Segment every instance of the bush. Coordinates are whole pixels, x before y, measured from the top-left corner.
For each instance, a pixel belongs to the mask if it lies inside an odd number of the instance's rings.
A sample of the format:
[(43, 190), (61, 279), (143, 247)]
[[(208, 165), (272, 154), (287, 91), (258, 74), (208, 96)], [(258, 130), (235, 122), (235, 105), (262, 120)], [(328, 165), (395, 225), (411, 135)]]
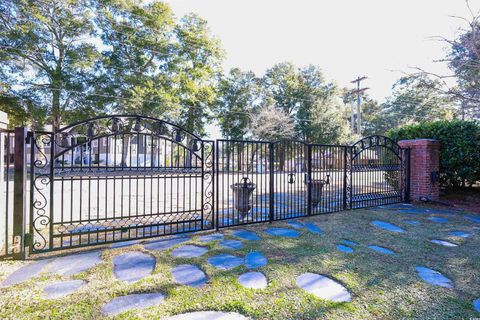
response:
[(408, 125), (398, 129), (392, 129), (386, 135), (396, 141), (423, 138), (429, 138), (441, 141), (440, 158), (440, 182), (443, 187), (457, 188), (461, 187), (470, 186), (480, 181), (480, 126), (479, 122), (475, 121), (451, 120), (453, 121), (442, 120), (440, 121), (428, 122), (412, 125)]

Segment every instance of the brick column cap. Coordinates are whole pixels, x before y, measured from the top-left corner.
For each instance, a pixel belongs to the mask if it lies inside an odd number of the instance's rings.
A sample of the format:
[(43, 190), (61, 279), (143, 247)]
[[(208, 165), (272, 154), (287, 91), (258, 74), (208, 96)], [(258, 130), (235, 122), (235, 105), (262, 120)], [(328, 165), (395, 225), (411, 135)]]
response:
[(435, 139), (414, 139), (410, 140), (404, 140), (398, 141), (399, 146), (403, 148), (414, 147), (440, 147), (440, 141), (439, 141)]

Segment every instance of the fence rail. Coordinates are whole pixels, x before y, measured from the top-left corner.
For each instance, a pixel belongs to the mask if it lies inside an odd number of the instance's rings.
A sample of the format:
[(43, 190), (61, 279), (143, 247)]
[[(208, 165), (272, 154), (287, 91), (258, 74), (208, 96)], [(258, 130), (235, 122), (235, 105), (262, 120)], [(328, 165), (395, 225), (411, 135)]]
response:
[(0, 257), (24, 258), (26, 254), (179, 233), (274, 221), (407, 201), (409, 197), (409, 150), (402, 149), (390, 139), (378, 136), (365, 138), (351, 146), (309, 144), (299, 141), (277, 141), (203, 140), (161, 120), (136, 116), (113, 116), (91, 119), (68, 127), (70, 131), (54, 132), (27, 132), (25, 128), (0, 131)]

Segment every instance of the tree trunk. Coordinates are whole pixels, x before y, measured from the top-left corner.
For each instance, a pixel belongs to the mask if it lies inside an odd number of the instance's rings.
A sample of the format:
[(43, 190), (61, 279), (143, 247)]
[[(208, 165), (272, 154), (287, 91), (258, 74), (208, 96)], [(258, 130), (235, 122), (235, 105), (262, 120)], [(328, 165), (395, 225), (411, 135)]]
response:
[(122, 140), (122, 153), (121, 166), (123, 167), (127, 166), (127, 157), (129, 153), (130, 142), (131, 138), (130, 135), (123, 135)]

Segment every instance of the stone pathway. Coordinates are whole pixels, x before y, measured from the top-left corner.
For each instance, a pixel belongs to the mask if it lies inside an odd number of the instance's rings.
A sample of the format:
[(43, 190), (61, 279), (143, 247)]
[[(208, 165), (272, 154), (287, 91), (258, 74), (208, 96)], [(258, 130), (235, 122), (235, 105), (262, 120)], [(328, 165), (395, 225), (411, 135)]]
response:
[(155, 267), (155, 258), (148, 254), (143, 253), (141, 252), (135, 251), (133, 252), (129, 252), (116, 256), (113, 261), (114, 265), (114, 273), (117, 279), (131, 283), (135, 282), (151, 274)]
[(480, 298), (475, 300), (472, 303), (475, 310), (480, 313)]
[(411, 225), (419, 225), (420, 223), (419, 221), (415, 220), (405, 220), (404, 222)]
[(476, 223), (480, 223), (480, 216), (469, 215), (465, 215), (464, 218), (468, 220)]
[(250, 289), (263, 289), (267, 287), (267, 280), (265, 276), (260, 272), (248, 272), (239, 276), (238, 279), (239, 283), (243, 286)]
[(319, 298), (335, 302), (347, 302), (351, 301), (351, 296), (347, 289), (342, 285), (335, 281), (327, 277), (318, 274), (310, 273), (305, 273), (296, 278), (296, 282), (299, 287), (314, 295)]
[(448, 234), (451, 236), (455, 237), (459, 237), (466, 238), (471, 236), (471, 233), (463, 231), (452, 231)]
[(448, 247), (456, 247), (459, 245), (450, 242), (448, 241), (436, 239), (432, 239), (431, 241), (430, 239), (430, 242), (440, 245)]
[(395, 252), (387, 248), (379, 246), (373, 245), (371, 245), (367, 247), (377, 252), (390, 255), (394, 255), (395, 253)]
[(427, 219), (434, 222), (441, 223), (446, 223), (450, 221), (447, 219), (446, 218), (433, 216), (434, 217), (428, 217)]
[(256, 241), (261, 239), (255, 232), (244, 230), (236, 230), (232, 232), (233, 236), (246, 240), (251, 241)]
[(113, 299), (105, 305), (102, 309), (102, 314), (109, 316), (113, 316), (126, 311), (133, 309), (145, 308), (162, 304), (165, 300), (164, 296), (160, 293), (142, 293), (140, 294), (133, 294), (125, 296), (117, 297)]
[(207, 280), (205, 273), (201, 269), (194, 265), (182, 264), (172, 268), (172, 274), (174, 279), (177, 283), (193, 287), (200, 287), (206, 284)]
[(189, 238), (185, 237), (176, 237), (174, 238), (157, 240), (144, 244), (144, 248), (148, 250), (153, 250), (160, 251), (168, 249), (184, 242), (189, 241)]
[(243, 248), (243, 244), (241, 241), (235, 240), (224, 240), (219, 242), (219, 245), (225, 248), (234, 250), (238, 250)]
[(273, 236), (285, 237), (294, 238), (298, 238), (300, 235), (301, 234), (297, 231), (292, 229), (284, 228), (270, 228), (263, 231), (266, 233)]
[(47, 299), (55, 299), (63, 297), (73, 293), (81, 287), (87, 283), (82, 280), (70, 280), (68, 281), (60, 281), (52, 283), (44, 287), (44, 293)]
[(117, 248), (121, 248), (130, 246), (135, 245), (140, 243), (140, 241), (138, 240), (132, 240), (128, 241), (118, 242), (112, 244), (111, 247), (112, 249)]
[(247, 320), (249, 319), (240, 314), (232, 312), (205, 311), (201, 311), (197, 312), (194, 312), (182, 314), (166, 318), (165, 320)]
[(245, 260), (239, 257), (228, 254), (221, 254), (209, 258), (207, 262), (216, 268), (222, 270), (229, 270), (233, 268), (237, 267), (243, 264)]
[(351, 248), (345, 245), (339, 244), (340, 245), (336, 245), (337, 250), (341, 251), (342, 252), (348, 253), (352, 253), (354, 250)]
[(311, 232), (317, 234), (322, 234), (322, 230), (316, 225), (313, 223), (305, 223), (306, 228)]
[(172, 251), (172, 255), (177, 258), (196, 258), (201, 256), (206, 253), (207, 253), (208, 249), (209, 248), (192, 245), (186, 245), (176, 248)]
[(402, 233), (406, 231), (405, 230), (395, 225), (388, 222), (377, 220), (373, 221), (372, 220), (372, 225), (377, 226), (375, 227), (380, 228), (389, 231), (398, 233)]
[(345, 245), (353, 246), (357, 246), (360, 245), (356, 242), (346, 239), (342, 239), (342, 243), (346, 244)]
[(416, 270), (418, 274), (422, 279), (424, 281), (432, 285), (440, 286), (446, 288), (453, 288), (452, 281), (443, 275), (439, 272), (438, 271), (427, 268), (426, 267), (418, 266)]
[(290, 220), (286, 222), (288, 223), (286, 224), (288, 224), (292, 227), (297, 229), (301, 229), (305, 228), (305, 225), (299, 222), (291, 220)]
[(47, 264), (51, 262), (51, 259), (46, 259), (42, 260), (38, 260), (30, 263), (20, 268), (9, 275), (0, 285), (0, 287), (6, 287), (18, 284), (36, 277), (40, 274)]
[(90, 252), (80, 253), (61, 257), (52, 259), (54, 260), (46, 266), (45, 271), (53, 273), (58, 275), (65, 276), (70, 276), (78, 274), (86, 271), (103, 262), (100, 251), (92, 251)]
[(267, 265), (268, 261), (260, 252), (255, 252), (255, 251), (247, 254), (245, 258), (245, 265), (247, 269), (253, 269), (263, 267), (263, 266)]
[(217, 234), (212, 234), (201, 236), (199, 239), (199, 241), (207, 243), (215, 241), (223, 240), (224, 239), (224, 235), (219, 233), (215, 233)]

